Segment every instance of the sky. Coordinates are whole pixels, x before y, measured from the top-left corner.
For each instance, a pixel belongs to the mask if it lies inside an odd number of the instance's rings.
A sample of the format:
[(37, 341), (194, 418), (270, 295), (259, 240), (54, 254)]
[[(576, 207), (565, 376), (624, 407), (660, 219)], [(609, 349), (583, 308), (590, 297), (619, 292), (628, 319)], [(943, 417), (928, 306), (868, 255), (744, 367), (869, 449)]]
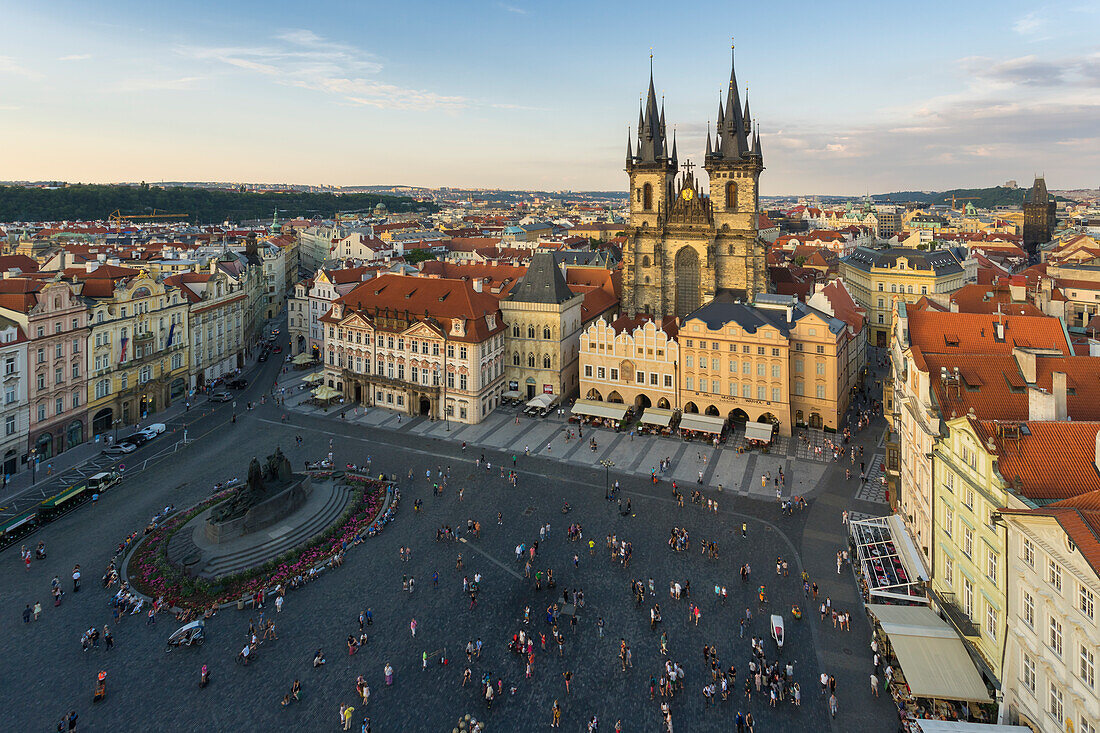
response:
[(0, 55), (0, 179), (100, 182), (186, 180), (346, 185), (403, 185), (560, 190), (625, 190), (624, 158), (628, 128), (637, 123), (639, 94), (647, 88), (652, 52), (655, 87), (665, 100), (667, 125), (676, 129), (680, 159), (702, 162), (708, 123), (713, 125), (720, 93), (728, 87), (732, 38), (739, 86), (747, 89), (764, 148), (761, 194), (857, 194), (996, 185), (1013, 178), (1023, 186), (1042, 173), (1052, 189), (1100, 187), (1100, 3), (1088, 0), (1038, 6), (1034, 1), (885, 3), (879, 2), (620, 2), (616, 0), (409, 0), (405, 2), (241, 0), (167, 2), (0, 2), (5, 32)]

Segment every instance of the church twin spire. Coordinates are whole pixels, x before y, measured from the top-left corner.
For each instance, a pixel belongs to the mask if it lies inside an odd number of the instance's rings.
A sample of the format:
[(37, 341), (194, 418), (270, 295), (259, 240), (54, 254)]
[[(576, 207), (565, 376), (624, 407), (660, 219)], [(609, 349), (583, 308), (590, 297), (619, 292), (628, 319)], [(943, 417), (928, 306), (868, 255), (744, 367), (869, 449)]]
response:
[[(706, 162), (732, 162), (749, 157), (761, 157), (759, 131), (753, 130), (747, 92), (743, 107), (741, 103), (736, 77), (735, 65), (731, 64), (731, 72), (727, 97), (724, 104), (719, 102), (715, 137), (712, 141), (708, 122)], [(668, 147), (663, 98), (658, 106), (653, 77), (652, 54), (650, 79), (647, 97), (644, 104), (640, 104), (638, 121), (636, 154), (629, 133), (626, 158), (628, 167), (637, 164), (663, 164), (675, 167), (677, 163), (677, 151), (674, 131), (671, 156)]]

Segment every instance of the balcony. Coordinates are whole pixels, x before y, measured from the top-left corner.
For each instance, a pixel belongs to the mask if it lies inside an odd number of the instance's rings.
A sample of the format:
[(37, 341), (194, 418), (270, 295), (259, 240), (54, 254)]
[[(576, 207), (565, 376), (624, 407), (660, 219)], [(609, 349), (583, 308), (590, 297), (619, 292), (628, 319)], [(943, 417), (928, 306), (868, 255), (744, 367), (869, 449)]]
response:
[(933, 596), (937, 599), (940, 608), (948, 618), (951, 623), (961, 636), (971, 638), (980, 638), (980, 631), (961, 607), (955, 594), (951, 592), (945, 592), (932, 589)]
[(368, 385), (374, 385), (403, 390), (410, 390), (438, 396), (442, 389), (440, 385), (431, 386), (372, 373), (359, 373), (345, 368), (340, 371), (346, 384), (358, 380), (365, 380)]

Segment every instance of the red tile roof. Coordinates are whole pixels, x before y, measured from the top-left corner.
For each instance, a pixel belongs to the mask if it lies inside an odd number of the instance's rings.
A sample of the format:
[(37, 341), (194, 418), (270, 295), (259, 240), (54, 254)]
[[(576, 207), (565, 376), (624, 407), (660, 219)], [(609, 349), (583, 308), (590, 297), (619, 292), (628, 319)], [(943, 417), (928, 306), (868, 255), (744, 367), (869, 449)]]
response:
[[(1094, 465), (1096, 436), (1100, 428), (1100, 422), (1066, 421), (1037, 421), (1019, 422), (971, 419), (970, 423), (978, 436), (997, 455), (997, 468), (1008, 484), (1024, 497), (1040, 502), (1067, 498), (1091, 491), (1100, 490), (1100, 475)], [(1013, 431), (1019, 428), (1019, 438), (1013, 437)]]
[[(391, 330), (378, 324), (380, 319), (433, 320), (449, 333), (454, 319), (465, 319), (465, 336), (448, 336), (450, 340), (479, 342), (505, 329), (497, 300), (492, 294), (475, 292), (471, 283), (460, 280), (415, 277), (387, 273), (374, 278), (355, 287), (352, 291), (335, 301), (346, 306), (345, 316), (352, 311), (358, 311), (374, 322), (379, 330)], [(330, 323), (337, 322), (330, 311), (320, 320)], [(490, 329), (486, 320), (487, 315), (495, 315), (495, 327)]]
[[(992, 354), (1011, 354), (1013, 347), (1026, 347), (1058, 350), (1065, 354), (1072, 354), (1072, 349), (1062, 323), (1058, 318), (1043, 316), (940, 312), (932, 310), (916, 310), (911, 312), (907, 309), (910, 344), (925, 353)], [(997, 341), (995, 324), (999, 321), (1004, 323), (1004, 341)]]

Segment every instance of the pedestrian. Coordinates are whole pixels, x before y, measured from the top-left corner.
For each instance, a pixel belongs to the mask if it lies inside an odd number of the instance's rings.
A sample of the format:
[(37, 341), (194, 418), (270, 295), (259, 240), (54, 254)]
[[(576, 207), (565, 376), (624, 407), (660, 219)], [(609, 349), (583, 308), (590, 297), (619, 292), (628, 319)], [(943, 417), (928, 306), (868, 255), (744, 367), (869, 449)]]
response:
[(35, 621), (39, 620), (40, 615), (42, 610), (41, 602), (36, 601), (33, 608), (33, 620)]
[(562, 675), (565, 681), (566, 694), (569, 694), (570, 690), (570, 685), (573, 675), (571, 671), (566, 671), (562, 673)]
[(410, 621), (410, 627), (411, 635), (415, 638), (417, 626), (417, 622), (416, 622), (415, 618)]
[(27, 603), (22, 615), (24, 623), (30, 623), (32, 615), (32, 609), (31, 604)]
[(879, 697), (879, 680), (876, 674), (872, 672), (870, 676), (870, 683), (871, 691), (874, 697)]
[(80, 580), (81, 576), (80, 565), (78, 564), (74, 566), (72, 574), (73, 592), (79, 592), (80, 586)]

